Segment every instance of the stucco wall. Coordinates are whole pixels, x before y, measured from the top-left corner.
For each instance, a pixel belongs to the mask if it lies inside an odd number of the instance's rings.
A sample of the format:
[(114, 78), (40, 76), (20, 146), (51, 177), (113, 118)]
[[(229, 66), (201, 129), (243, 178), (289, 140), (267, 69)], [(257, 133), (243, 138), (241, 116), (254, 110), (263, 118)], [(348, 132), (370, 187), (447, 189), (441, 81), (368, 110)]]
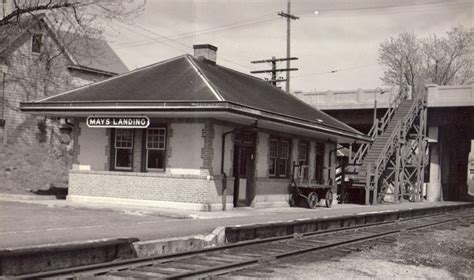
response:
[(79, 125), (80, 129), (80, 133), (78, 137), (78, 142), (80, 146), (80, 150), (77, 156), (78, 162), (81, 165), (90, 165), (91, 170), (95, 170), (99, 171), (104, 169), (106, 165), (107, 159), (105, 151), (108, 144), (108, 137), (106, 134), (106, 128), (88, 128), (85, 122), (81, 122)]
[[(233, 129), (232, 127), (214, 124), (214, 130), (215, 132), (213, 142), (213, 158), (212, 165), (213, 175), (220, 175), (221, 173), (222, 139), (223, 133), (230, 131)], [(233, 147), (232, 134), (227, 134), (226, 139), (224, 157), (224, 170), (229, 177), (231, 175), (232, 161), (232, 151)]]
[(310, 151), (309, 152), (309, 178), (310, 178), (314, 179), (315, 175), (315, 170), (316, 152), (316, 142), (312, 141), (311, 140), (309, 147)]
[(268, 166), (269, 146), (269, 139), (270, 135), (267, 133), (258, 132), (258, 136), (257, 145), (256, 166), (256, 175), (257, 177), (261, 177), (263, 178), (268, 177), (268, 172), (269, 164)]
[(202, 132), (204, 127), (204, 123), (171, 123), (170, 126), (173, 132), (172, 137), (170, 137), (169, 146), (171, 149), (171, 156), (169, 160), (169, 172), (173, 174), (193, 174), (197, 175), (203, 172), (201, 168), (203, 164), (203, 160), (201, 157), (201, 149), (204, 148), (204, 139), (202, 136)]

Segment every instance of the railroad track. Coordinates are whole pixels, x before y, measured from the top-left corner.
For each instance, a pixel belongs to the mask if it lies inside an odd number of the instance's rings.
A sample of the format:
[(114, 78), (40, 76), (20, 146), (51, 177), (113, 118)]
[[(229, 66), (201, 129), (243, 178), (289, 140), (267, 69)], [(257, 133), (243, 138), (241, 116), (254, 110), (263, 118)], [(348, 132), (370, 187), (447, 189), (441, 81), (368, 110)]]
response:
[(150, 257), (117, 261), (110, 263), (84, 266), (19, 276), (18, 278), (26, 279), (51, 278), (58, 279), (94, 276), (100, 279), (141, 278), (158, 278), (167, 279), (200, 278), (224, 274), (276, 261), (283, 258), (316, 251), (321, 251), (330, 257), (336, 255), (344, 255), (375, 243), (389, 243), (395, 241), (398, 234), (406, 235), (413, 231), (417, 231), (433, 227), (454, 228), (463, 225), (468, 226), (474, 223), (474, 209), (466, 210), (387, 222), (349, 227), (337, 229), (248, 241), (187, 252)]

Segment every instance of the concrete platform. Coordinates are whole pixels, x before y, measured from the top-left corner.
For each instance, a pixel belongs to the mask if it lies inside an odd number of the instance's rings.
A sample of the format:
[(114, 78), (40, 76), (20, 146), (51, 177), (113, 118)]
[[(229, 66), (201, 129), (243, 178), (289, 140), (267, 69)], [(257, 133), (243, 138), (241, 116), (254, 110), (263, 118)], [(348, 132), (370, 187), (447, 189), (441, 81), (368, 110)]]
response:
[(209, 234), (218, 227), (294, 221), (303, 219), (335, 217), (353, 214), (357, 215), (402, 209), (412, 209), (464, 204), (463, 202), (428, 202), (378, 205), (374, 206), (369, 206), (345, 204), (335, 205), (331, 208), (319, 207), (315, 209), (295, 208), (270, 208), (266, 209), (236, 208), (232, 211), (206, 212), (164, 209), (144, 207), (140, 208), (115, 205), (100, 205), (72, 203), (62, 200), (39, 198), (0, 194), (0, 249), (94, 240), (106, 238), (137, 238), (141, 241)]
[[(44, 197), (6, 195), (0, 194), (0, 276), (9, 271), (9, 275), (38, 272), (50, 269), (53, 262), (58, 268), (66, 268), (84, 263), (97, 263), (115, 258), (144, 257), (217, 245), (229, 242), (309, 231), (367, 223), (433, 213), (469, 207), (474, 207), (474, 204), (459, 202), (443, 202), (431, 203), (427, 202), (369, 206), (355, 205), (336, 205), (332, 208), (320, 207), (316, 209), (292, 208), (275, 208), (267, 209), (237, 208), (231, 211), (221, 212), (203, 212), (175, 210), (144, 207), (140, 208), (117, 205), (101, 205), (70, 203), (63, 200), (48, 199)], [(75, 257), (79, 252), (84, 257), (79, 259)], [(18, 267), (18, 259), (22, 260), (22, 265)]]

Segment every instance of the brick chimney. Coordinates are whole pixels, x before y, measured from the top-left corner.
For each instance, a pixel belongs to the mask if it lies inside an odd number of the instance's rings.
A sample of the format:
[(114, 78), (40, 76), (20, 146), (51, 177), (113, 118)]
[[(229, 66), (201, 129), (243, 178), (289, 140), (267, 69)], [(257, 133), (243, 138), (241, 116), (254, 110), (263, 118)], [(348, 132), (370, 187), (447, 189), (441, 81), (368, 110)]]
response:
[(194, 57), (200, 59), (205, 59), (215, 64), (216, 62), (216, 56), (217, 50), (218, 48), (212, 45), (208, 44), (198, 44), (200, 45), (195, 45), (193, 46), (194, 52)]

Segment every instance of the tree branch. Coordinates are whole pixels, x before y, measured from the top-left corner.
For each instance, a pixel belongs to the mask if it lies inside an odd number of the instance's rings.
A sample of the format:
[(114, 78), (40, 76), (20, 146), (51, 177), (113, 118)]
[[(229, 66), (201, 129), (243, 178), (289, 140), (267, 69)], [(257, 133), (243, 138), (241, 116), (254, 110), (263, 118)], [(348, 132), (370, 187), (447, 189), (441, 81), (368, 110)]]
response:
[(17, 18), (22, 15), (28, 13), (36, 12), (37, 11), (54, 10), (66, 8), (76, 7), (80, 5), (82, 3), (76, 2), (62, 2), (55, 4), (52, 5), (52, 0), (45, 4), (27, 7), (20, 7), (17, 2), (18, 1), (14, 0), (15, 10), (10, 13), (0, 20), (0, 26), (8, 25), (13, 18)]

